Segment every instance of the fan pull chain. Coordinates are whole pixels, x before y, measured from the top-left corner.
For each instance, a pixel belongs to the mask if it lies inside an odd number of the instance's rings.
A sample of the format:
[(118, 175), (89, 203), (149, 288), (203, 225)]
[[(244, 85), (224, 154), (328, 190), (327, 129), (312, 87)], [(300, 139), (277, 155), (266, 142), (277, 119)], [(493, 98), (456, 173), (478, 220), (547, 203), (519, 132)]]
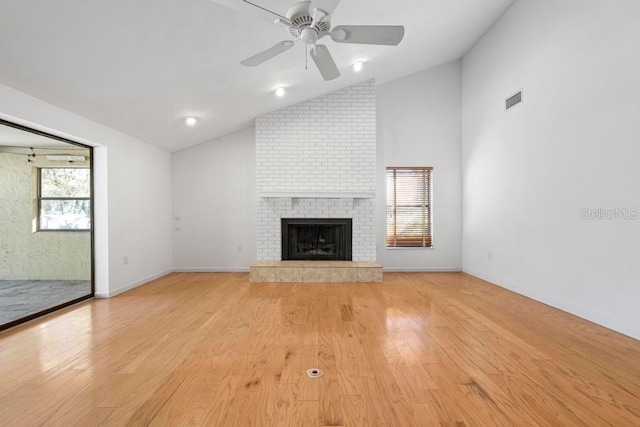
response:
[(308, 68), (308, 46), (309, 45), (305, 44), (305, 70), (309, 69)]

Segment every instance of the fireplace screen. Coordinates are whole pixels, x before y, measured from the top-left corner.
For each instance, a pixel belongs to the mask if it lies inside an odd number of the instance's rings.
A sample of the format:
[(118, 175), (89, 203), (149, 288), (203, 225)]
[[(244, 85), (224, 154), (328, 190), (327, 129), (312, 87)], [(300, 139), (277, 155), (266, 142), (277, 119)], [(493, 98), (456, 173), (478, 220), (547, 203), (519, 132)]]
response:
[(282, 218), (282, 260), (352, 260), (352, 219), (316, 219)]

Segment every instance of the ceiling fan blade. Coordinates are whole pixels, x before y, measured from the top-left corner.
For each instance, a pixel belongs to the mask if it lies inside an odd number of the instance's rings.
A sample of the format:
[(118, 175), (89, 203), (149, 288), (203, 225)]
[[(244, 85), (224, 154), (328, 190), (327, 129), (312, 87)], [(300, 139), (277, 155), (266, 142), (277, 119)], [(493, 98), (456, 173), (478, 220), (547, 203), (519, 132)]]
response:
[(327, 15), (331, 15), (337, 7), (341, 0), (312, 0), (309, 6), (309, 11), (312, 17), (314, 9), (318, 9), (322, 11), (326, 12)]
[(251, 67), (259, 65), (268, 60), (280, 54), (294, 46), (295, 42), (290, 40), (279, 42), (279, 43), (268, 49), (250, 57), (240, 62), (242, 63), (240, 64)]
[(278, 21), (288, 26), (291, 26), (291, 21), (284, 16), (249, 1), (245, 0), (211, 0), (214, 2), (232, 9), (244, 14), (249, 15), (258, 19), (271, 23)]
[(310, 55), (317, 67), (325, 81), (333, 80), (341, 75), (328, 49), (325, 45), (317, 45), (310, 51)]
[(369, 44), (380, 45), (398, 45), (403, 38), (404, 34), (404, 26), (369, 26), (345, 25), (333, 28), (330, 33), (331, 38), (336, 42), (341, 43)]

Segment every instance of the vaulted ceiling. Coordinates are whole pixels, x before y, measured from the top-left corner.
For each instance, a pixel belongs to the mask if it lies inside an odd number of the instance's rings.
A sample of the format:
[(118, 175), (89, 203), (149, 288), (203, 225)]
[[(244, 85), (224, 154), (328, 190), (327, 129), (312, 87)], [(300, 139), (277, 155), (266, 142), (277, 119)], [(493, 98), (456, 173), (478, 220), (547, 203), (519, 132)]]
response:
[[(321, 39), (329, 48), (342, 74), (340, 78), (325, 82), (311, 61), (305, 70), (305, 47), (301, 44), (255, 68), (241, 66), (240, 61), (283, 40), (291, 39), (286, 28), (274, 25), (210, 0), (0, 0), (0, 82), (33, 96), (167, 150), (174, 151), (216, 138), (247, 126), (258, 115), (372, 78), (383, 83), (460, 58), (506, 10), (513, 0), (342, 0), (332, 17), (332, 25), (405, 25), (405, 36), (400, 45), (393, 47), (334, 43), (330, 38)], [(254, 0), (260, 5), (284, 15), (293, 2), (289, 0)], [(186, 127), (183, 119), (192, 115), (199, 119), (196, 127)], [(364, 69), (357, 74), (350, 66), (357, 61), (365, 61)], [(286, 87), (287, 93), (282, 99), (273, 95), (276, 87)]]

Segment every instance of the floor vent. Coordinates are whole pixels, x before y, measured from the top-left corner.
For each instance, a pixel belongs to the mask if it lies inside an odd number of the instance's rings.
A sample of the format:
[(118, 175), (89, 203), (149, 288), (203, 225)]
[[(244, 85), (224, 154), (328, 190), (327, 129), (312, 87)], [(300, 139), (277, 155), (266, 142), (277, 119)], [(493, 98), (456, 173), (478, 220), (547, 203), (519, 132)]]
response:
[(507, 110), (522, 102), (522, 91), (520, 91), (514, 95), (510, 97), (506, 100), (506, 108)]
[(311, 378), (318, 378), (322, 376), (323, 374), (322, 370), (318, 368), (312, 368), (307, 370), (307, 375)]

